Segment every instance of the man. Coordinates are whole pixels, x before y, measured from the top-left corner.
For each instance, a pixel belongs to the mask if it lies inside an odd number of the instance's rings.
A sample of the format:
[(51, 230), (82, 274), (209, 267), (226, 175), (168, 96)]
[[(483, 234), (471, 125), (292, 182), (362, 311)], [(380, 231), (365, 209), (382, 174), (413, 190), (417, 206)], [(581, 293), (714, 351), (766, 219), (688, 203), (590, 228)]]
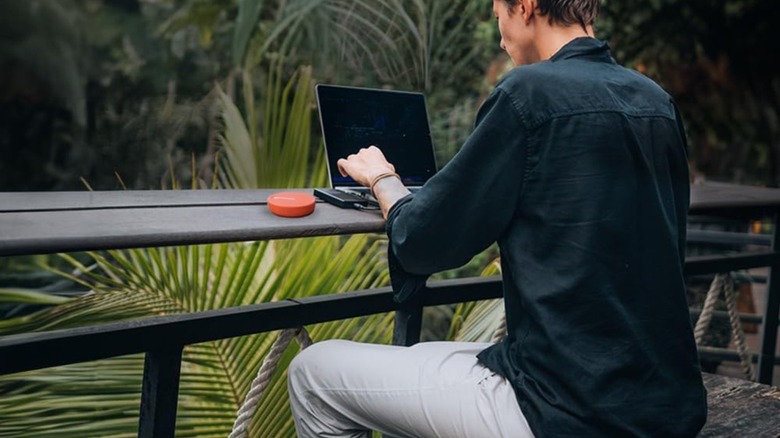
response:
[(291, 400), (299, 437), (369, 437), (369, 428), (397, 437), (676, 437), (695, 436), (705, 422), (706, 402), (687, 308), (682, 275), (689, 191), (684, 132), (673, 100), (649, 79), (615, 64), (606, 45), (591, 37), (599, 0), (494, 0), (494, 11), (502, 38), (501, 46), (518, 66), (503, 79), (480, 110), (474, 132), (454, 159), (418, 193), (410, 196), (378, 149), (372, 146), (339, 162), (341, 171), (372, 189), (386, 217), (391, 256), (410, 275), (425, 275), (461, 265), (496, 240), (500, 247), (508, 336), (496, 345), (459, 343), (423, 343), (408, 348), (333, 341), (319, 343), (301, 353), (289, 370)]

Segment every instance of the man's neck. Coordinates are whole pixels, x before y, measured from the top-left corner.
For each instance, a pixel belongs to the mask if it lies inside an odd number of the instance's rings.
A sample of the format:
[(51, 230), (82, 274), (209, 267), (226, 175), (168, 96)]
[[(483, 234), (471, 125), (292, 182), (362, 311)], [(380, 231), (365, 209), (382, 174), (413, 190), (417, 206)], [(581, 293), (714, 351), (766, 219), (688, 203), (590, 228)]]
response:
[(575, 39), (582, 37), (594, 37), (593, 27), (588, 25), (587, 30), (578, 25), (568, 26), (564, 27), (555, 25), (543, 25), (539, 27), (535, 40), (535, 47), (541, 61), (548, 60), (564, 46)]

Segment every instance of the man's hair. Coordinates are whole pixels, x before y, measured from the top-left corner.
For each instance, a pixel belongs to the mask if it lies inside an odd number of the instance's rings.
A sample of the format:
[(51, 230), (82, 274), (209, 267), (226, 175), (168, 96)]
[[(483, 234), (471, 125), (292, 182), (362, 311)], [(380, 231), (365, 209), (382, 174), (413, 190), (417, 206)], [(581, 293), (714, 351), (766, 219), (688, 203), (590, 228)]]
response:
[[(600, 0), (538, 0), (538, 8), (541, 15), (548, 17), (550, 24), (571, 25), (579, 24), (584, 28), (592, 24), (595, 20), (599, 12)], [(510, 13), (514, 11), (520, 0), (503, 0), (507, 3)]]

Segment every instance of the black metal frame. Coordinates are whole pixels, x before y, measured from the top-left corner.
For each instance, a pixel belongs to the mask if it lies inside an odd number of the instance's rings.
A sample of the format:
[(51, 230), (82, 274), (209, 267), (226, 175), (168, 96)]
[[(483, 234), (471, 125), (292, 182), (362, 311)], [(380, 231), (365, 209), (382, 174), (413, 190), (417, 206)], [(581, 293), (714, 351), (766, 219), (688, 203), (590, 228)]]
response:
[[(776, 350), (778, 331), (778, 320), (780, 316), (780, 260), (775, 256), (770, 265), (770, 272), (767, 283), (767, 301), (763, 321), (763, 325), (764, 329), (762, 333), (761, 348), (759, 355), (758, 372), (757, 378), (759, 382), (770, 384), (772, 381)], [(780, 214), (774, 215), (774, 221), (772, 241), (770, 249), (775, 255), (780, 251)]]

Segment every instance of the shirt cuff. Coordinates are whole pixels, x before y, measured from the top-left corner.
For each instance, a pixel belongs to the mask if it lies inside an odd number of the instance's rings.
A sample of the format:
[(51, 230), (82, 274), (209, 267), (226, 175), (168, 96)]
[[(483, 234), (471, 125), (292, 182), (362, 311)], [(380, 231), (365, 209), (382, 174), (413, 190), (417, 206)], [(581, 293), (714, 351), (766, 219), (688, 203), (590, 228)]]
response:
[(386, 232), (389, 237), (392, 231), (392, 226), (396, 219), (400, 213), (402, 206), (410, 202), (414, 199), (414, 194), (411, 193), (397, 200), (393, 205), (388, 212), (386, 223)]

